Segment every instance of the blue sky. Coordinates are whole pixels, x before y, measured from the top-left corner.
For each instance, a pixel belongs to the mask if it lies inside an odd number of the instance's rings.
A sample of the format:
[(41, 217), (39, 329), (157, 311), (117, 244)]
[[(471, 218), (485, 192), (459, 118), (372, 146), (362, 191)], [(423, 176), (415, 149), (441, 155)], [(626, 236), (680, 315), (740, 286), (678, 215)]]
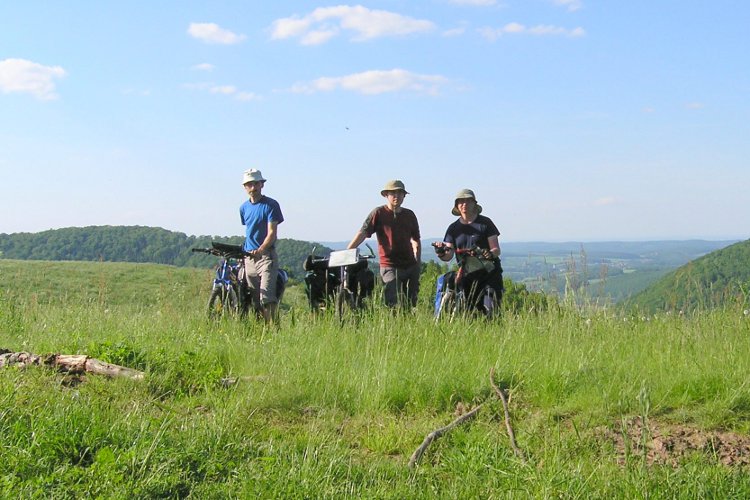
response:
[(750, 3), (733, 1), (453, 0), (388, 0), (357, 3), (214, 1), (88, 1), (54, 2), (27, 0), (0, 5), (0, 233), (33, 232), (62, 227), (96, 225), (146, 225), (198, 235), (243, 235), (237, 209), (245, 197), (240, 178), (246, 168), (259, 168), (268, 180), (264, 193), (280, 201), (286, 220), (280, 227), (280, 237), (322, 241), (349, 240), (371, 209), (382, 202), (379, 191), (388, 179), (402, 179), (410, 192), (404, 204), (417, 212), (424, 238), (441, 237), (450, 221), (453, 196), (460, 188), (470, 188), (501, 231), (501, 241), (572, 241), (748, 238), (750, 169), (750, 30)]

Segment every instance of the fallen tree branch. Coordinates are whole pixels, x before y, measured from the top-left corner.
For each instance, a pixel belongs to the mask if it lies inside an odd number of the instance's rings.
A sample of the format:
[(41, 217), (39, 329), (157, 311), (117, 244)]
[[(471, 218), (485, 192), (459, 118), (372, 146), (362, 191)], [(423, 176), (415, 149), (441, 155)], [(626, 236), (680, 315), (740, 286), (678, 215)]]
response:
[(113, 377), (124, 377), (136, 380), (142, 380), (145, 376), (144, 372), (98, 360), (85, 355), (69, 355), (59, 354), (37, 355), (26, 352), (14, 352), (4, 349), (0, 349), (0, 367), (17, 366), (23, 367), (35, 365), (51, 367), (63, 372), (73, 374), (91, 373)]
[(511, 445), (515, 455), (525, 462), (525, 458), (523, 452), (517, 445), (514, 432), (511, 424), (509, 408), (508, 402), (504, 393), (496, 384), (494, 380), (494, 366), (490, 370), (490, 383), (493, 389), (502, 402), (504, 410), (504, 418), (506, 427), (510, 440)]
[(480, 404), (467, 413), (462, 415), (448, 425), (431, 432), (427, 435), (422, 443), (415, 451), (412, 455), (409, 461), (408, 465), (411, 469), (416, 465), (427, 448), (433, 441), (455, 427), (473, 418), (479, 411), (482, 405)]

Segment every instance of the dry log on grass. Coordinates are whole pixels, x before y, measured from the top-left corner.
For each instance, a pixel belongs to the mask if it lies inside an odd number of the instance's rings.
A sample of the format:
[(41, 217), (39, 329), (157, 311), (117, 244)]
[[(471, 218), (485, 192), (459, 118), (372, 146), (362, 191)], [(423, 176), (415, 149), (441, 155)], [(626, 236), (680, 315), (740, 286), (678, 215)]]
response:
[(141, 380), (146, 376), (143, 372), (126, 367), (109, 363), (84, 355), (69, 355), (59, 354), (37, 355), (26, 352), (14, 352), (4, 349), (0, 349), (0, 368), (10, 366), (18, 366), (22, 367), (35, 365), (51, 367), (65, 373), (74, 374), (92, 373), (112, 377), (124, 377), (136, 380)]
[(478, 405), (467, 413), (461, 416), (446, 426), (438, 429), (428, 434), (420, 446), (415, 451), (412, 455), (409, 461), (408, 465), (411, 469), (416, 465), (427, 448), (433, 441), (455, 427), (473, 418), (479, 411), (482, 405)]
[(525, 462), (525, 458), (523, 453), (517, 445), (514, 432), (511, 423), (510, 418), (509, 405), (504, 393), (496, 384), (494, 380), (494, 367), (490, 369), (490, 383), (493, 389), (502, 402), (504, 410), (504, 418), (506, 427), (510, 440), (512, 448), (516, 456)]

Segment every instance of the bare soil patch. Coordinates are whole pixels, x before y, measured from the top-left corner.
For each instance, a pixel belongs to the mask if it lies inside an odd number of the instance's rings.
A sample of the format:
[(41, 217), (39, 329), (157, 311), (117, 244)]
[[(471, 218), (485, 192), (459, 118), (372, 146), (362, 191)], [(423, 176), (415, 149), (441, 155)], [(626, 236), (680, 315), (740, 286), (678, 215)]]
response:
[(648, 464), (677, 466), (682, 460), (697, 453), (713, 457), (721, 464), (734, 467), (747, 467), (750, 463), (750, 436), (725, 431), (708, 431), (687, 425), (668, 424), (650, 420), (645, 426), (642, 418), (636, 417), (616, 424), (613, 428), (602, 429), (603, 438), (613, 443), (620, 463), (624, 464), (627, 457), (641, 457), (645, 455)]

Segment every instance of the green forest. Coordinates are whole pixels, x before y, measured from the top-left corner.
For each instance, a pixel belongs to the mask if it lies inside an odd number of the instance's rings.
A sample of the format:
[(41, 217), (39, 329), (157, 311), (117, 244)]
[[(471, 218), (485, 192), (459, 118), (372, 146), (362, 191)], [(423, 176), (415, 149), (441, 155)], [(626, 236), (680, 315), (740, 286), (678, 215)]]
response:
[(659, 310), (684, 312), (696, 310), (702, 310), (738, 304), (746, 308), (749, 304), (750, 282), (750, 240), (746, 240), (708, 254), (692, 261), (671, 272), (625, 303), (625, 307), (652, 312)]
[[(75, 227), (31, 233), (0, 234), (0, 258), (26, 260), (126, 262), (143, 263), (153, 263), (193, 267), (210, 267), (216, 264), (217, 258), (210, 255), (192, 252), (191, 248), (207, 248), (214, 241), (241, 245), (245, 238), (238, 236), (229, 237), (215, 236), (192, 236), (159, 228), (139, 226), (90, 226), (79, 228)], [(315, 247), (317, 254), (327, 255), (332, 249), (316, 243), (281, 238), (276, 244), (282, 267), (298, 280), (303, 274), (302, 263)]]

